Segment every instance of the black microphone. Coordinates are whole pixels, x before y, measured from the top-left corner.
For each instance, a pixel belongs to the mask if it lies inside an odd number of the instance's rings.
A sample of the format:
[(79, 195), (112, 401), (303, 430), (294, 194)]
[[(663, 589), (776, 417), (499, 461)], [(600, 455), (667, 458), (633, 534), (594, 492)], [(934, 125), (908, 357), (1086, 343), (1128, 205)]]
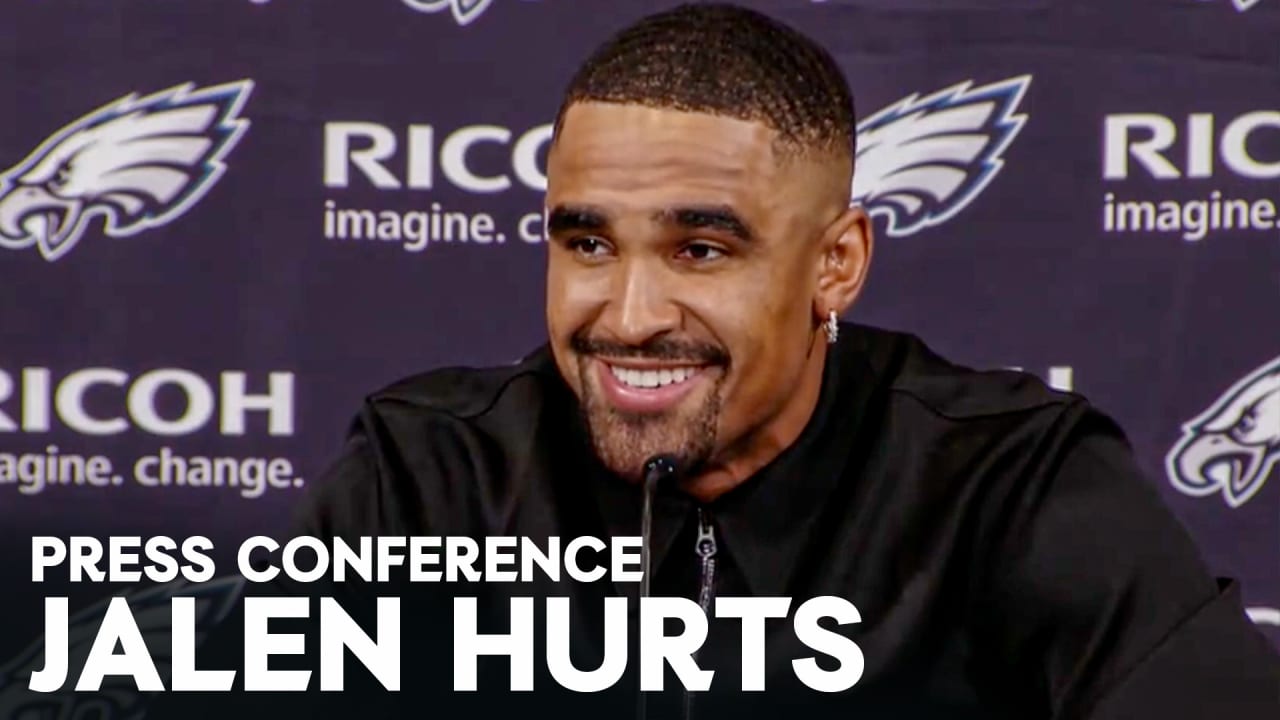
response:
[(642, 538), (641, 559), (641, 569), (642, 575), (640, 597), (648, 597), (650, 589), (650, 562), (652, 535), (652, 506), (657, 487), (662, 482), (675, 476), (677, 469), (676, 459), (670, 455), (658, 454), (646, 461), (643, 474), (644, 480), (641, 531)]
[[(676, 476), (678, 467), (676, 459), (672, 455), (659, 454), (652, 457), (645, 462), (643, 473), (644, 482), (641, 527), (642, 542), (641, 553), (641, 571), (642, 575), (639, 597), (644, 598), (650, 596), (651, 576), (652, 507), (658, 485)], [(637, 720), (646, 720), (647, 712), (646, 697), (637, 678)]]

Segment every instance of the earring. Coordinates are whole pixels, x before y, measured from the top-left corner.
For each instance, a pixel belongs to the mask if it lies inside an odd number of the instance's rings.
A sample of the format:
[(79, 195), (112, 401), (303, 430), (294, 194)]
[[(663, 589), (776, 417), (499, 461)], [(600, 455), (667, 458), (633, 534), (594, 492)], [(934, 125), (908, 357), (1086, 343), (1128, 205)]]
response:
[(823, 325), (827, 338), (829, 344), (833, 344), (837, 342), (839, 333), (839, 319), (835, 310), (830, 310), (827, 319)]

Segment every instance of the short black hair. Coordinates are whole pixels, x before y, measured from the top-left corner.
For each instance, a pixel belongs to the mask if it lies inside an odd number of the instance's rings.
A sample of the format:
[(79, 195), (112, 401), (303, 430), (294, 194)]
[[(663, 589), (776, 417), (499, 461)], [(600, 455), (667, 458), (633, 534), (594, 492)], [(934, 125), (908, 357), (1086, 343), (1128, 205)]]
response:
[(833, 56), (816, 42), (773, 18), (756, 11), (724, 3), (685, 4), (645, 17), (614, 35), (585, 61), (569, 84), (555, 122), (557, 136), (568, 109), (577, 102), (596, 101), (707, 113), (762, 123), (777, 132), (783, 145), (794, 149), (847, 153), (850, 164), (856, 152), (856, 128), (853, 96), (847, 80)]

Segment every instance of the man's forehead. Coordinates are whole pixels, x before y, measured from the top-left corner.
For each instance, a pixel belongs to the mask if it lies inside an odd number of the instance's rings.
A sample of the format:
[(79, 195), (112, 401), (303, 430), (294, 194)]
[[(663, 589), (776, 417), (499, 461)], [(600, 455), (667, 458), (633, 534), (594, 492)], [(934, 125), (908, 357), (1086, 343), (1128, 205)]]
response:
[(705, 113), (627, 104), (584, 102), (570, 107), (558, 132), (548, 160), (552, 170), (585, 170), (608, 166), (612, 163), (651, 164), (659, 162), (692, 166), (705, 165), (710, 169), (763, 171), (773, 166), (777, 133), (762, 123)]
[(776, 182), (779, 169), (774, 154), (775, 133), (763, 124), (702, 113), (636, 105), (591, 102), (570, 107), (548, 158), (548, 194), (555, 200), (629, 204), (627, 200), (664, 205), (681, 201), (704, 203), (743, 203)]
[(763, 123), (707, 113), (620, 103), (582, 102), (567, 109), (547, 160), (547, 205), (590, 205), (609, 210), (611, 216), (651, 213), (675, 207), (708, 206), (732, 207), (741, 216), (762, 227), (798, 215), (823, 214), (848, 199), (848, 171), (837, 158), (818, 153), (799, 153), (780, 142), (780, 134)]

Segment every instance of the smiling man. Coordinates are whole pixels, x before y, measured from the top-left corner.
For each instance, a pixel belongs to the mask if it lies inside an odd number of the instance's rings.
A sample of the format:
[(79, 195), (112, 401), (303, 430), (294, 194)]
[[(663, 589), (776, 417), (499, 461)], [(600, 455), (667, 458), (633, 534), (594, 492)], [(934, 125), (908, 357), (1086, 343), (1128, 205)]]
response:
[[(843, 693), (818, 693), (798, 683), (792, 663), (816, 656), (781, 619), (766, 632), (765, 692), (742, 692), (742, 622), (715, 617), (695, 662), (716, 672), (709, 692), (683, 692), (668, 667), (666, 691), (637, 698), (634, 650), (623, 683), (600, 695), (551, 692), (539, 651), (537, 691), (503, 700), (493, 691), (467, 697), (491, 710), (564, 711), (575, 717), (643, 713), (652, 718), (795, 717), (1073, 719), (1280, 718), (1280, 661), (1244, 615), (1236, 582), (1210, 576), (1191, 541), (1141, 474), (1121, 430), (1079, 396), (1055, 392), (1027, 374), (973, 371), (948, 362), (910, 335), (840, 321), (862, 290), (872, 258), (872, 228), (864, 211), (848, 206), (855, 154), (855, 104), (837, 63), (811, 40), (756, 12), (708, 3), (658, 13), (624, 30), (595, 52), (569, 84), (548, 158), (547, 343), (510, 368), (445, 368), (407, 379), (369, 396), (343, 454), (302, 507), (300, 532), (327, 537), (375, 535), (645, 536), (651, 555), (650, 594), (693, 598), (709, 611), (717, 597), (758, 596), (842, 598), (857, 607), (861, 621), (828, 627), (858, 644), (865, 665), (858, 683)], [(564, 595), (574, 599), (575, 660), (583, 670), (598, 667), (604, 598), (637, 595), (636, 584), (602, 582), (477, 588), (499, 612), (490, 632), (505, 632), (503, 595)], [(407, 690), (442, 712), (450, 704), (448, 642), (405, 640), (407, 664), (439, 648), (441, 663), (405, 675)], [(410, 604), (405, 621), (448, 639), (448, 609)], [(495, 659), (481, 688), (506, 687), (507, 659)]]
[[(736, 93), (716, 92), (722, 84), (757, 84), (760, 58), (743, 57), (730, 66), (712, 50), (689, 59), (681, 75), (670, 75), (670, 57), (632, 58), (623, 72), (616, 56), (589, 66), (572, 89), (548, 163), (549, 240), (548, 321), (556, 365), (584, 408), (595, 451), (613, 473), (634, 478), (648, 456), (676, 453), (685, 469), (685, 489), (708, 501), (746, 480), (794, 442), (814, 412), (826, 360), (824, 326), (850, 306), (861, 285), (870, 258), (871, 236), (866, 214), (848, 205), (852, 163), (853, 106), (833, 64), (819, 53), (784, 56), (794, 78), (771, 87), (793, 110), (785, 128)], [(727, 33), (742, 16), (706, 10), (664, 19), (674, 24), (702, 15), (708, 34)], [(669, 97), (648, 97), (665, 74), (670, 78)]]
[(839, 315), (853, 304), (867, 272), (872, 242), (867, 215), (849, 204), (855, 138), (853, 98), (833, 58), (794, 31), (749, 11), (705, 5), (658, 14), (621, 34), (591, 57), (568, 88), (548, 162), (549, 328), (557, 367), (584, 407), (595, 451), (613, 473), (633, 479), (647, 456), (676, 453), (684, 467), (684, 490), (707, 502), (745, 481), (793, 444), (814, 413), (827, 357), (824, 338), (836, 338)]

